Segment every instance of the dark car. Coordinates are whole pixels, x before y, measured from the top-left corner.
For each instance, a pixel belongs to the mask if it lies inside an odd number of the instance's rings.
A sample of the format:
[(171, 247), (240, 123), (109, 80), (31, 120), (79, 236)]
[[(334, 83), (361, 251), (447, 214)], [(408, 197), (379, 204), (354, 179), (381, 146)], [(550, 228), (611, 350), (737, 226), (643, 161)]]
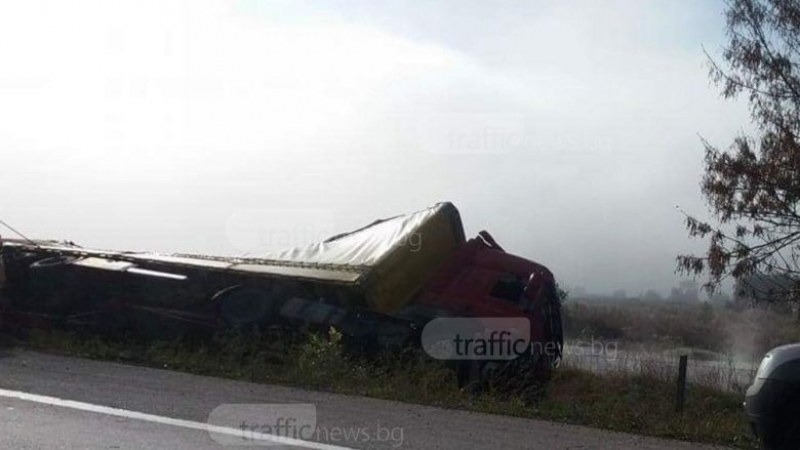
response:
[(753, 383), (746, 391), (745, 409), (753, 431), (763, 444), (765, 449), (800, 449), (800, 342), (775, 348), (766, 354), (760, 365)]

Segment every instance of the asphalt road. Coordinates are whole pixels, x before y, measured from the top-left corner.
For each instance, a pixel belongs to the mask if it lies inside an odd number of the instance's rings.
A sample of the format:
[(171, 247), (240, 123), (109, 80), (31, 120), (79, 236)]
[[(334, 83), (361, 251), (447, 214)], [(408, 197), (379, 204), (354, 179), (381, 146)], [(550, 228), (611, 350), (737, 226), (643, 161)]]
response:
[[(20, 351), (0, 349), (0, 448), (56, 449), (89, 448), (121, 449), (138, 448), (210, 449), (226, 447), (222, 444), (268, 445), (278, 448), (342, 450), (347, 449), (603, 449), (669, 450), (722, 448), (610, 432), (577, 426), (413, 405), (403, 403), (218, 379), (163, 370)], [(311, 424), (312, 428), (298, 428), (303, 423)], [(278, 430), (281, 437), (265, 430)], [(275, 414), (284, 414), (282, 423)], [(276, 428), (265, 428), (266, 422)]]

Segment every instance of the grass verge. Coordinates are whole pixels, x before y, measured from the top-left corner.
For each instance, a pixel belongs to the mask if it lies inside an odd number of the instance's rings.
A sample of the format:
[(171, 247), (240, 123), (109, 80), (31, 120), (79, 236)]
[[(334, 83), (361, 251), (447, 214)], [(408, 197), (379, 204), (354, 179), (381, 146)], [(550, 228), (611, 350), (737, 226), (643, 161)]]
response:
[(674, 411), (675, 385), (641, 373), (613, 373), (601, 375), (573, 368), (559, 368), (539, 401), (528, 405), (517, 395), (486, 390), (478, 394), (458, 388), (454, 373), (443, 365), (415, 352), (368, 359), (352, 356), (346, 352), (340, 335), (332, 330), (329, 336), (313, 334), (289, 340), (272, 335), (252, 335), (230, 334), (200, 341), (145, 342), (134, 340), (118, 340), (66, 331), (33, 332), (15, 344), (25, 348), (86, 358), (116, 361), (260, 383), (275, 383), (352, 395), (357, 395), (480, 412), (556, 421), (652, 436), (726, 445), (748, 449), (758, 448), (755, 441), (750, 435), (741, 408), (742, 395), (699, 386), (690, 386), (685, 411), (679, 414)]

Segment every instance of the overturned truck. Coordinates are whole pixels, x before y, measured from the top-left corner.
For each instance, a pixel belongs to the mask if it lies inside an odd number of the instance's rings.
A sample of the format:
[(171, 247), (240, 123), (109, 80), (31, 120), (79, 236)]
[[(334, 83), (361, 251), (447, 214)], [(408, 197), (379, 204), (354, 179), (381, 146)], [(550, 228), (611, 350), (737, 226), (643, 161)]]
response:
[(135, 332), (162, 336), (190, 328), (217, 330), (228, 328), (279, 327), (336, 327), (344, 336), (367, 347), (382, 350), (418, 344), (423, 327), (434, 319), (445, 317), (527, 318), (530, 322), (530, 342), (550, 344), (551, 351), (536, 356), (538, 367), (553, 368), (559, 361), (562, 345), (560, 306), (553, 274), (541, 265), (505, 252), (485, 230), (467, 241), (457, 209), (451, 203), (441, 203), (423, 210), (378, 221), (354, 231), (343, 233), (316, 244), (258, 258), (219, 257), (199, 255), (132, 252), (88, 249), (69, 242), (22, 239), (0, 239), (0, 326), (81, 326), (100, 331), (119, 333)]

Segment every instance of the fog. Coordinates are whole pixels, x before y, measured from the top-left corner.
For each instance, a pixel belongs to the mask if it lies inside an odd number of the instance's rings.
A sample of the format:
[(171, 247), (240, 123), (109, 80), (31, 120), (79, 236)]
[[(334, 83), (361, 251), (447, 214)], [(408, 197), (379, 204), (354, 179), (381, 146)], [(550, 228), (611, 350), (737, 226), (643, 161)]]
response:
[(651, 287), (666, 292), (676, 283), (675, 256), (702, 250), (705, 244), (688, 239), (679, 209), (705, 217), (708, 212), (699, 191), (703, 152), (700, 136), (724, 147), (750, 123), (745, 103), (720, 100), (718, 89), (709, 82), (703, 48), (715, 55), (724, 41), (723, 2), (543, 2), (389, 2), (227, 2), (98, 2), (0, 2), (0, 217), (31, 237), (65, 239), (95, 247), (249, 255), (302, 244), (385, 217), (417, 210), (446, 199), (457, 204), (469, 236), (487, 228), (508, 251), (546, 264), (564, 284), (606, 293), (619, 288), (635, 294)]

